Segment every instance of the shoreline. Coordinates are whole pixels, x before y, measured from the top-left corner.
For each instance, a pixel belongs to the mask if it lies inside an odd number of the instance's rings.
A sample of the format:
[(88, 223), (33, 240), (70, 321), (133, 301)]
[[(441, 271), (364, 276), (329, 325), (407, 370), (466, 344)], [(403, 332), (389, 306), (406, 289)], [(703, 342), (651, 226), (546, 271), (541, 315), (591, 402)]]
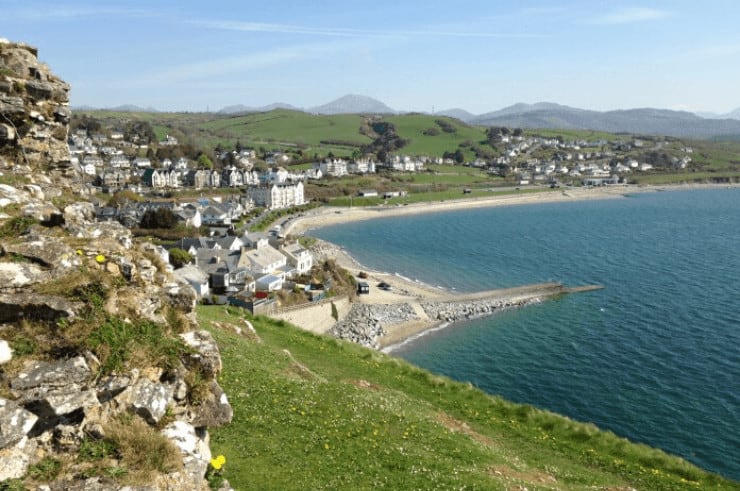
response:
[(325, 206), (305, 213), (301, 216), (289, 219), (283, 228), (283, 235), (301, 236), (313, 229), (370, 219), (444, 212), (455, 210), (551, 203), (624, 198), (628, 195), (639, 193), (707, 189), (735, 188), (740, 187), (739, 183), (724, 183), (722, 184), (682, 184), (660, 185), (619, 185), (584, 188), (584, 187), (563, 188), (538, 192), (502, 194), (485, 197), (433, 202), (422, 202), (403, 205), (399, 204), (349, 208)]
[[(461, 293), (428, 284), (394, 273), (376, 271), (361, 264), (342, 247), (319, 239), (311, 249), (316, 262), (332, 259), (355, 276), (363, 271), (367, 276), (366, 280), (371, 286), (369, 294), (358, 295), (352, 302), (342, 303), (337, 323), (331, 316), (331, 311), (308, 305), (304, 308), (292, 310), (289, 315), (278, 313), (274, 317), (285, 319), (313, 333), (338, 335), (333, 330), (338, 326), (344, 330), (337, 337), (344, 337), (386, 353), (427, 334), (475, 317), (491, 315), (506, 309), (524, 307), (532, 303), (538, 303), (554, 296), (600, 288), (595, 286), (569, 288), (559, 283), (531, 285), (479, 292)], [(568, 188), (557, 191), (528, 194), (516, 194), (447, 202), (349, 209), (332, 207), (324, 207), (292, 219), (284, 227), (285, 235), (302, 235), (316, 228), (378, 218), (488, 207), (624, 198), (632, 193), (740, 187), (735, 184), (692, 185), (638, 186), (631, 185), (597, 188)], [(453, 318), (434, 318), (426, 310), (431, 302), (458, 308), (461, 314)], [(394, 288), (389, 292), (375, 286), (382, 282), (390, 283)], [(361, 322), (359, 329), (347, 331), (346, 324), (353, 322)], [(487, 307), (479, 312), (469, 310), (482, 302), (487, 302)], [(360, 318), (372, 318), (375, 327), (368, 326)], [(391, 314), (406, 311), (405, 317)], [(361, 315), (356, 312), (359, 308), (365, 309)], [(368, 309), (375, 309), (371, 316)]]

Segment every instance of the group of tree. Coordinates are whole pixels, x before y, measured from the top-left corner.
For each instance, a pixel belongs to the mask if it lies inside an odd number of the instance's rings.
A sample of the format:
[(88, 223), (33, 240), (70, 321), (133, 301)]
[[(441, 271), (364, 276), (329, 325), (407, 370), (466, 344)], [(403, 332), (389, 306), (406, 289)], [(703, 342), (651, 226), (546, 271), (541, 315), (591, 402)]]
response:
[(395, 126), (391, 123), (386, 121), (375, 121), (370, 125), (377, 136), (373, 142), (360, 148), (363, 154), (375, 154), (380, 162), (384, 162), (389, 153), (400, 150), (403, 147), (408, 144), (408, 140), (400, 137), (397, 133)]
[(177, 225), (178, 221), (177, 217), (171, 209), (163, 207), (158, 207), (160, 208), (147, 210), (142, 216), (140, 224), (141, 228), (148, 229), (169, 229), (173, 228)]

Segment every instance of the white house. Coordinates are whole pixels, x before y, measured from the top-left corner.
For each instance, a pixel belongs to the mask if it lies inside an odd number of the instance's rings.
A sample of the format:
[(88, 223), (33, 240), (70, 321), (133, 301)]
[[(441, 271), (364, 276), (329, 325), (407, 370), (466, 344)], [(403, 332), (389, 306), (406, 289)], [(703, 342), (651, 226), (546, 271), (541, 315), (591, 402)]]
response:
[(247, 190), (246, 194), (248, 199), (252, 200), (255, 206), (260, 206), (269, 209), (274, 209), (287, 208), (301, 205), (305, 203), (303, 182), (299, 182), (294, 184), (278, 184), (255, 186), (250, 186)]
[(333, 158), (329, 159), (325, 159), (318, 164), (318, 167), (324, 175), (334, 176), (335, 177), (340, 177), (344, 176), (348, 174), (347, 166), (347, 162), (342, 159)]
[(304, 248), (297, 241), (295, 243), (284, 245), (281, 250), (285, 255), (289, 263), (294, 266), (298, 274), (305, 274), (313, 267), (313, 257), (309, 251)]
[(192, 265), (187, 265), (174, 271), (174, 275), (191, 286), (195, 291), (197, 296), (200, 298), (206, 297), (210, 294), (208, 274), (207, 274), (196, 266)]

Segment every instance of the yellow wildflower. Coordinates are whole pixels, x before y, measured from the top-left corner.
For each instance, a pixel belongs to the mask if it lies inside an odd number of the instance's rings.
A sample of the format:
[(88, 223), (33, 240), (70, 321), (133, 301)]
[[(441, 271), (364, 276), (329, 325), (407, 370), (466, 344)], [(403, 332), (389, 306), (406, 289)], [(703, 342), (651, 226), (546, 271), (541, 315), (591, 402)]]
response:
[(96, 256), (95, 259), (97, 263), (102, 264), (106, 262), (106, 258), (104, 255), (100, 254)]
[(210, 463), (212, 467), (216, 470), (220, 470), (222, 467), (226, 462), (225, 456), (221, 455), (220, 455), (215, 458), (211, 459)]

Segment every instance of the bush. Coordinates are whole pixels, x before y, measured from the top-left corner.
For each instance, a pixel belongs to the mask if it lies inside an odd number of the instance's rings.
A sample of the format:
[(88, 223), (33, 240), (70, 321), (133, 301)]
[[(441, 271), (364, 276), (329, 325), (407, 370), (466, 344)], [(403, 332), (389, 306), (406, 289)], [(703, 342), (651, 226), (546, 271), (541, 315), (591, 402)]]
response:
[(149, 229), (172, 229), (177, 225), (178, 221), (177, 216), (169, 208), (159, 208), (155, 210), (147, 210), (142, 217), (140, 225), (142, 228)]

